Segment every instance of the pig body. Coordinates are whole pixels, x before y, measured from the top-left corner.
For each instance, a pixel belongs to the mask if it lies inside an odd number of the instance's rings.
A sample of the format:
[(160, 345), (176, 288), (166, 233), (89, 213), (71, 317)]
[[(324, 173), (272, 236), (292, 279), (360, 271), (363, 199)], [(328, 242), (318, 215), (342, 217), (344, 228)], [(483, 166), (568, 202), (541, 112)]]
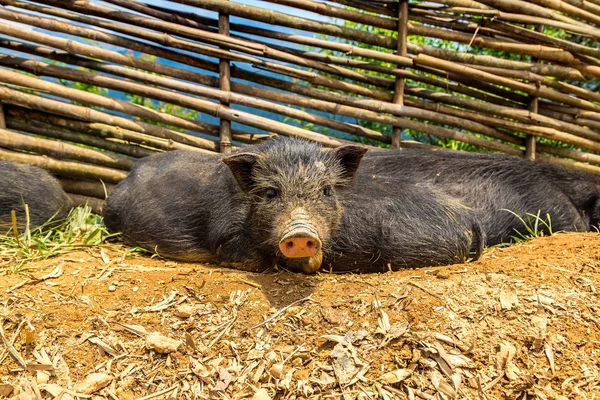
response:
[(110, 194), (103, 211), (109, 230), (122, 232), (127, 240), (170, 258), (188, 261), (217, 262), (247, 270), (263, 270), (278, 264), (289, 269), (312, 273), (322, 266), (335, 271), (381, 271), (389, 268), (418, 267), (456, 263), (479, 255), (485, 240), (469, 209), (442, 192), (408, 179), (397, 180), (362, 172), (359, 165), (365, 149), (358, 146), (346, 146), (333, 150), (325, 150), (312, 143), (288, 139), (280, 139), (244, 149), (243, 153), (220, 156), (181, 151), (169, 152), (142, 160), (125, 180)]
[(6, 233), (12, 225), (11, 210), (15, 210), (18, 228), (23, 228), (26, 224), (24, 202), (28, 207), (29, 211), (30, 227), (37, 227), (51, 219), (57, 221), (65, 218), (72, 206), (71, 201), (56, 179), (44, 170), (34, 166), (6, 161), (0, 161), (0, 233)]
[[(533, 226), (536, 219), (527, 214), (537, 215), (550, 224), (553, 232), (564, 231), (589, 231), (598, 225), (600, 214), (599, 202), (600, 196), (599, 178), (594, 176), (540, 162), (527, 161), (521, 158), (495, 154), (450, 152), (437, 152), (425, 150), (403, 150), (398, 152), (369, 152), (362, 162), (362, 168), (370, 173), (383, 174), (394, 179), (414, 179), (430, 184), (474, 210), (485, 234), (488, 246), (510, 242), (513, 237), (529, 233), (517, 215)], [(544, 224), (539, 223), (539, 230), (548, 234), (549, 230)]]

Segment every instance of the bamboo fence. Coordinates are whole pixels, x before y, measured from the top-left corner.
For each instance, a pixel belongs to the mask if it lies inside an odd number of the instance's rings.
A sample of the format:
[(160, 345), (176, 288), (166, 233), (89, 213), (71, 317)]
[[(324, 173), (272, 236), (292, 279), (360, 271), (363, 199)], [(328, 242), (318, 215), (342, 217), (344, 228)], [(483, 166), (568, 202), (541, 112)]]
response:
[(352, 140), (394, 149), (431, 146), (408, 138), (407, 131), (426, 138), (459, 141), (476, 149), (499, 152), (600, 174), (600, 0), (435, 0), (419, 3), (408, 0), (340, 0), (327, 2), (308, 0), (259, 0), (242, 4), (234, 0), (173, 0), (157, 6), (134, 0), (0, 0), (0, 145), (0, 159), (36, 164), (55, 173), (77, 202), (101, 198), (128, 173), (137, 159), (159, 152), (181, 149), (204, 152), (225, 152), (277, 135), (296, 136), (334, 147)]

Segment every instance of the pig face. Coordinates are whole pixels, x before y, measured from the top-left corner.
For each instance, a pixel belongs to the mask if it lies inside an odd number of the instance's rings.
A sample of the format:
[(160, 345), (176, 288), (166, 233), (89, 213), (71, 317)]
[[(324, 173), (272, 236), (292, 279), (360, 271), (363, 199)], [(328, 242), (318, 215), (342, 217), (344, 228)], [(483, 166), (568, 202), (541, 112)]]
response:
[(323, 257), (323, 249), (341, 221), (342, 209), (338, 200), (337, 189), (351, 182), (366, 150), (364, 147), (350, 145), (331, 150), (326, 150), (313, 143), (294, 140), (281, 139), (276, 146), (270, 145), (262, 152), (259, 147), (253, 153), (238, 153), (227, 157), (222, 160), (230, 169), (249, 204), (250, 213), (249, 220), (251, 234), (255, 235), (265, 252), (282, 258), (286, 266), (307, 273), (314, 273), (320, 268)]

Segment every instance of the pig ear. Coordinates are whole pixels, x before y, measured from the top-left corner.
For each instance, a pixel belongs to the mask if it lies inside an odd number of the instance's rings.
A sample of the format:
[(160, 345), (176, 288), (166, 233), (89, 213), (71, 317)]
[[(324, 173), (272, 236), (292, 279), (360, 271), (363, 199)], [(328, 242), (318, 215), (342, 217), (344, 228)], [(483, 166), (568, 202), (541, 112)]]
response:
[(241, 189), (246, 192), (250, 190), (254, 184), (252, 177), (252, 171), (259, 157), (257, 154), (249, 153), (237, 153), (222, 159), (222, 161), (228, 166)]
[(345, 179), (352, 180), (354, 177), (362, 159), (364, 155), (367, 151), (366, 147), (354, 145), (347, 145), (336, 148), (334, 151), (343, 169), (342, 177)]

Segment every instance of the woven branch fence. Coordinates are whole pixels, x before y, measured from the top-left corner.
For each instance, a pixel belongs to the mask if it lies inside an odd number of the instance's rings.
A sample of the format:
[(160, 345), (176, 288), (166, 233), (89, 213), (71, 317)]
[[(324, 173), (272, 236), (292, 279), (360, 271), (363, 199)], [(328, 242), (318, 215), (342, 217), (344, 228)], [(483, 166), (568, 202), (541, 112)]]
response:
[[(181, 149), (205, 152), (225, 152), (275, 135), (298, 136), (333, 148), (351, 139), (394, 149), (431, 146), (407, 139), (403, 132), (413, 132), (472, 145), (477, 148), (519, 156), (600, 174), (600, 94), (595, 91), (600, 85), (600, 0), (433, 0), (429, 3), (404, 0), (342, 0), (322, 2), (307, 0), (230, 1), (224, 0), (178, 0), (147, 3), (135, 0), (52, 0), (34, 1), (0, 0), (0, 159), (36, 164), (53, 172), (77, 199), (104, 198), (106, 191), (125, 177), (137, 159), (162, 151)], [(167, 105), (160, 108), (129, 100), (133, 97)], [(196, 117), (169, 112), (169, 107), (194, 111)]]

